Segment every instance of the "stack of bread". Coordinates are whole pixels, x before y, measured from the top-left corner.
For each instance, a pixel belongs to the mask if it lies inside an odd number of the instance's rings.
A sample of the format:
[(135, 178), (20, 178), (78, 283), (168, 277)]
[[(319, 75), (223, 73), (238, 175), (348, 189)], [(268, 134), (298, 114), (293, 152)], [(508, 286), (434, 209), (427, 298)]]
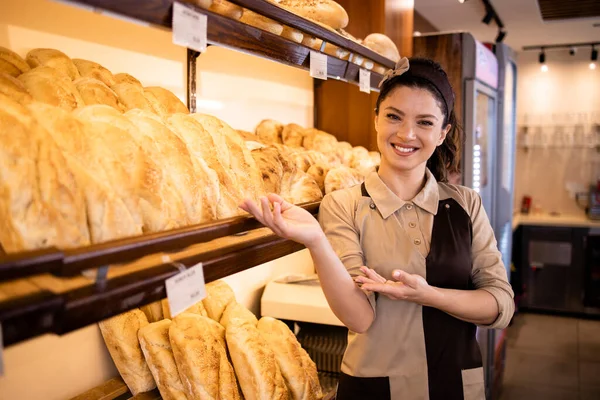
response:
[(228, 285), (221, 280), (207, 284), (207, 298), (171, 319), (168, 313), (168, 303), (164, 299), (162, 308), (160, 302), (128, 312), (98, 323), (108, 349), (119, 372), (133, 395), (157, 388), (164, 400), (214, 399), (317, 400), (323, 397), (317, 374), (316, 366), (290, 330), (283, 322), (267, 317), (258, 320), (252, 313), (236, 301), (234, 293)]
[[(242, 212), (238, 207), (244, 198), (256, 199), (266, 194), (261, 171), (241, 135), (224, 122), (210, 115), (190, 113), (186, 106), (170, 91), (159, 87), (145, 87), (134, 77), (125, 73), (115, 74), (95, 62), (71, 58), (56, 49), (33, 49), (24, 59), (9, 49), (0, 48), (0, 245), (9, 253), (46, 247), (73, 248), (140, 234), (165, 230), (238, 215)], [(291, 162), (286, 170), (286, 183), (276, 192), (294, 203), (317, 201), (323, 197), (312, 178), (302, 175)]]
[[(370, 152), (362, 146), (353, 146), (346, 142), (339, 142), (335, 136), (314, 128), (304, 128), (296, 124), (285, 124), (272, 120), (264, 120), (257, 125), (254, 135), (248, 131), (241, 133), (259, 168), (263, 172), (264, 188), (268, 192), (291, 194), (292, 199), (303, 200), (295, 197), (300, 189), (294, 190), (294, 184), (300, 186), (305, 191), (312, 186), (308, 184), (301, 183), (307, 176), (313, 179), (323, 195), (333, 191), (354, 186), (361, 183), (369, 172), (376, 170), (380, 163), (380, 154), (376, 152)], [(296, 168), (291, 179), (292, 174), (288, 172), (290, 168)]]
[[(269, 2), (320, 25), (325, 28), (370, 49), (395, 62), (399, 61), (400, 57), (397, 47), (390, 38), (382, 34), (376, 33), (368, 35), (364, 40), (356, 38), (344, 30), (349, 25), (349, 16), (345, 9), (339, 4), (332, 0), (268, 0)], [(324, 40), (287, 26), (264, 16), (224, 0), (188, 0), (189, 2), (214, 12), (242, 22), (246, 24), (285, 38), (315, 50), (320, 50)], [(372, 70), (381, 74), (385, 73), (386, 68), (360, 56), (355, 54), (352, 62), (368, 70)], [(325, 53), (344, 60), (349, 60), (351, 52), (327, 42), (324, 49)]]

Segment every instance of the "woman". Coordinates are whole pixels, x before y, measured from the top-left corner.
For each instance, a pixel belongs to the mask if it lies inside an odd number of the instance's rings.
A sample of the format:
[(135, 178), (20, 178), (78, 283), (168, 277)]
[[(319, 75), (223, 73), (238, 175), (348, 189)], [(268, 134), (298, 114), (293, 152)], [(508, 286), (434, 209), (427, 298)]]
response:
[(460, 132), (454, 112), (454, 95), (446, 74), (439, 65), (429, 60), (413, 59), (409, 64), (405, 57), (384, 79), (377, 102), (375, 122), (378, 147), (382, 157), (379, 170), (370, 174), (362, 185), (328, 194), (322, 201), (319, 216), (320, 224), (307, 212), (284, 201), (275, 194), (261, 200), (261, 206), (247, 201), (241, 206), (280, 236), (302, 243), (310, 250), (324, 293), (333, 312), (350, 330), (348, 345), (342, 364), (342, 374), (338, 388), (338, 399), (445, 399), (484, 399), (484, 380), (481, 355), (476, 338), (476, 327), (505, 328), (514, 313), (513, 295), (489, 221), (478, 194), (471, 189), (447, 183), (448, 174), (457, 171)]

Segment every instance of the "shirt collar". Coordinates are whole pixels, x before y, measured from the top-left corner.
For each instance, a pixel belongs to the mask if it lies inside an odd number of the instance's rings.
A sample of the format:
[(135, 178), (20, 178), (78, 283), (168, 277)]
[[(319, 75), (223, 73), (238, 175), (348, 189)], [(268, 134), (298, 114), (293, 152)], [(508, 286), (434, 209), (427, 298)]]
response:
[(366, 177), (365, 186), (374, 203), (384, 219), (386, 219), (395, 212), (401, 208), (407, 203), (411, 202), (422, 209), (434, 215), (437, 214), (439, 199), (439, 193), (437, 181), (429, 169), (426, 169), (426, 183), (420, 192), (410, 201), (404, 201), (394, 194), (381, 179), (377, 172), (373, 172)]

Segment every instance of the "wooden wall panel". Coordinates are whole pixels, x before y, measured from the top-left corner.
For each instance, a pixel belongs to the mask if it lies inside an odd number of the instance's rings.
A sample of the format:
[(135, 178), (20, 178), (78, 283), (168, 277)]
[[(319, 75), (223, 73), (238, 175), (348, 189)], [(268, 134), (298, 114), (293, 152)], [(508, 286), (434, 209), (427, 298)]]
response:
[[(376, 133), (374, 127), (374, 108), (377, 94), (373, 93), (369, 95), (360, 92), (357, 86), (332, 80), (324, 81), (315, 81), (315, 127), (334, 134), (340, 140), (347, 141), (356, 146), (360, 145), (372, 150), (377, 150)], [(413, 9), (413, 0), (337, 0), (348, 12), (350, 20), (346, 30), (358, 38), (363, 38), (371, 33), (386, 33), (397, 45), (401, 55), (408, 56), (412, 55)]]

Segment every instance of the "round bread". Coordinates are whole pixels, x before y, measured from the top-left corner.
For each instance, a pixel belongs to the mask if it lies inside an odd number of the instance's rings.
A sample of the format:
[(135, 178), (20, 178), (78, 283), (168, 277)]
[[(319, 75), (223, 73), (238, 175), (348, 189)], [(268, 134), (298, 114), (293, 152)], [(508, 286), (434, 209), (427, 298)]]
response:
[(262, 120), (256, 128), (255, 132), (257, 136), (260, 141), (266, 144), (282, 144), (282, 136), (283, 124), (273, 120)]
[(27, 72), (30, 68), (26, 61), (24, 60), (16, 53), (7, 48), (1, 47), (0, 45), (0, 73), (4, 72), (11, 76), (16, 78), (23, 73)]
[(313, 20), (324, 24), (334, 29), (339, 29), (344, 28), (348, 25), (349, 19), (347, 12), (341, 5), (331, 0), (274, 0), (270, 2), (276, 3), (305, 18)]
[(297, 124), (292, 123), (285, 126), (282, 131), (282, 140), (285, 145), (292, 147), (301, 147), (303, 141), (304, 131), (305, 129), (301, 126)]
[(315, 181), (319, 187), (323, 194), (325, 194), (325, 180), (326, 176), (330, 169), (330, 168), (327, 164), (319, 163), (313, 165), (308, 169), (307, 174), (311, 176)]
[(27, 55), (26, 58), (27, 63), (33, 68), (41, 66), (45, 66), (53, 68), (69, 77), (69, 79), (74, 80), (81, 77), (81, 76), (77, 68), (71, 59), (65, 54), (55, 49), (47, 49), (40, 48), (31, 50)]
[(22, 105), (26, 105), (32, 102), (33, 100), (32, 96), (28, 93), (25, 87), (22, 82), (15, 78), (11, 75), (0, 71), (0, 92), (15, 101)]
[(330, 193), (337, 190), (349, 188), (359, 184), (363, 181), (363, 178), (359, 172), (354, 169), (343, 166), (331, 169), (327, 174), (325, 178), (325, 190), (326, 194)]
[(367, 47), (385, 57), (397, 63), (400, 59), (400, 55), (397, 47), (394, 43), (388, 36), (378, 33), (374, 33), (369, 35), (364, 39), (363, 44)]
[(115, 80), (113, 75), (110, 71), (99, 64), (94, 62), (82, 59), (73, 59), (72, 61), (77, 68), (79, 72), (82, 77), (94, 78), (102, 82), (109, 87), (115, 84)]
[(117, 94), (105, 84), (101, 81), (97, 79), (89, 77), (84, 77), (74, 81), (74, 84), (86, 105), (102, 104), (107, 105), (122, 112), (124, 109), (120, 103)]

